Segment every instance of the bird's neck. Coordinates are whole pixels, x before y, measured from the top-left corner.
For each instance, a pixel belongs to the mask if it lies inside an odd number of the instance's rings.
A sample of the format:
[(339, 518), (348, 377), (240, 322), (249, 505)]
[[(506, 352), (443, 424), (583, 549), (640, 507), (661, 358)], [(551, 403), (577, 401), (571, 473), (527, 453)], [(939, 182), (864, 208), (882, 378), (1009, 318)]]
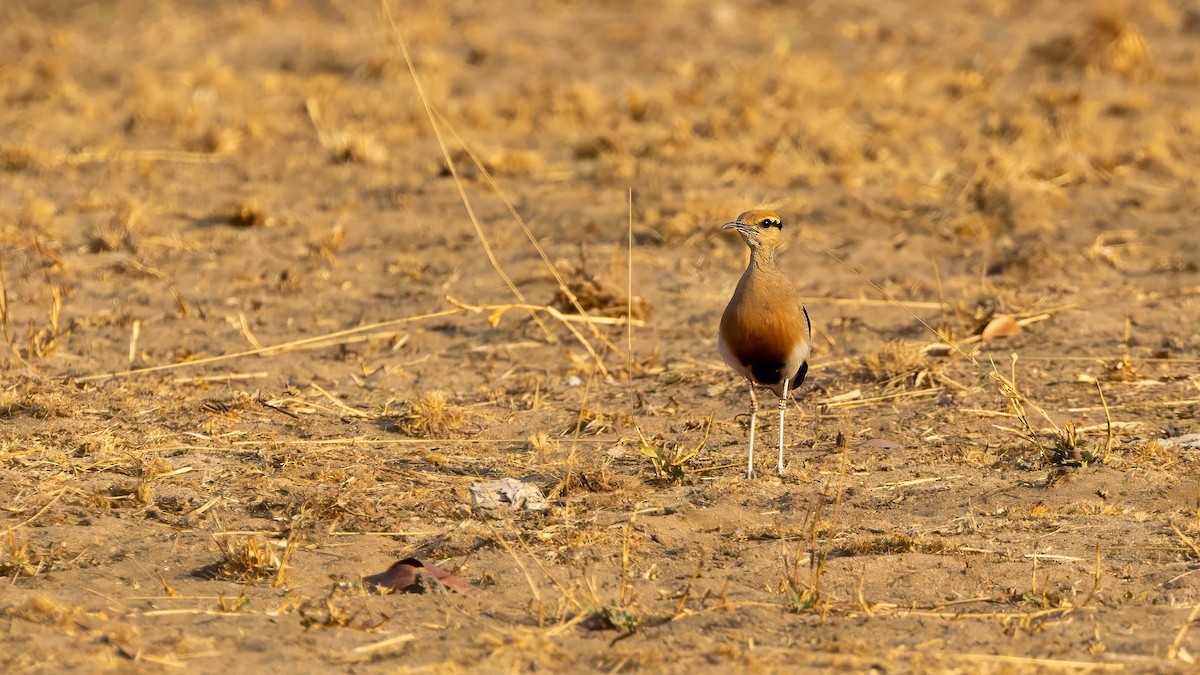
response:
[(774, 271), (778, 270), (776, 262), (776, 248), (757, 247), (751, 249), (749, 265), (750, 269), (758, 269), (766, 271)]

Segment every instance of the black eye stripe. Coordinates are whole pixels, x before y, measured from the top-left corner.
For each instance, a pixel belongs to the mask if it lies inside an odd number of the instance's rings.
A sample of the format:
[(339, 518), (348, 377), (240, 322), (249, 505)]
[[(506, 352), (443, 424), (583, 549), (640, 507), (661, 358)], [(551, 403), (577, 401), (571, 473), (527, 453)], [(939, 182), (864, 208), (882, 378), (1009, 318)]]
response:
[(781, 221), (777, 219), (773, 218), (765, 218), (761, 223), (761, 227), (777, 227), (781, 229)]

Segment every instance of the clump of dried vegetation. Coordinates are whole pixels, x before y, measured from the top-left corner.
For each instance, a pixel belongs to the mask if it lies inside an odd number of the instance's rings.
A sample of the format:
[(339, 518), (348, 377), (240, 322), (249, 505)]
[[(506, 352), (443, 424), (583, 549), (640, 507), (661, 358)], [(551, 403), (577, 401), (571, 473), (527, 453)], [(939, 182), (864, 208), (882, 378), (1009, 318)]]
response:
[(383, 165), (387, 160), (387, 148), (377, 140), (373, 134), (354, 128), (329, 128), (322, 116), (321, 106), (316, 99), (309, 98), (306, 103), (306, 109), (320, 142), (332, 161), (340, 163), (360, 163), (370, 165)]
[(285, 583), (287, 566), (295, 547), (295, 539), (289, 539), (278, 546), (272, 541), (263, 542), (253, 535), (244, 536), (227, 536), (216, 540), (221, 557), (219, 561), (205, 568), (203, 576), (224, 579), (244, 584), (270, 580), (273, 587)]
[(415, 438), (446, 438), (461, 434), (468, 426), (468, 419), (461, 406), (456, 405), (444, 391), (434, 390), (402, 403), (398, 412), (385, 416), (392, 420), (396, 431)]
[(29, 541), (23, 538), (18, 538), (17, 533), (9, 531), (0, 550), (0, 577), (10, 578), (35, 576), (41, 571), (44, 565), (44, 557), (32, 550)]
[(267, 227), (274, 224), (275, 219), (267, 213), (263, 206), (256, 200), (250, 199), (235, 203), (228, 208), (225, 222), (232, 227), (241, 228)]
[[(1099, 401), (1105, 414), (1106, 424), (1106, 436), (1104, 441), (1088, 441), (1080, 435), (1077, 424), (1070, 419), (1060, 426), (1044, 408), (1021, 391), (1017, 383), (1017, 367), (1018, 357), (1015, 353), (1011, 355), (1010, 372), (1007, 376), (994, 368), (990, 376), (1008, 402), (1012, 416), (1019, 424), (1018, 429), (1008, 429), (1021, 437), (1038, 452), (1045, 463), (1054, 466), (1085, 466), (1106, 462), (1115, 438), (1106, 398), (1100, 385), (1096, 384)], [(1033, 412), (1050, 426), (1048, 433), (1033, 425), (1029, 410)]]
[[(1073, 605), (1068, 593), (1092, 536), (1152, 540), (1168, 522), (1179, 539), (1113, 547), (1103, 569), (1195, 562), (1197, 525), (1086, 487), (1083, 501), (1061, 489), (1069, 479), (1110, 485), (1117, 460), (1186, 481), (1191, 451), (1155, 440), (1118, 448), (1104, 393), (1117, 390), (1128, 423), (1191, 425), (1183, 361), (1152, 363), (1127, 334), (1120, 360), (1106, 360), (1096, 393), (1108, 427), (1081, 422), (1099, 406), (1049, 365), (1018, 388), (1016, 369), (994, 378), (1006, 411), (971, 358), (895, 340), (848, 361), (854, 378), (887, 393), (846, 407), (812, 406), (786, 429), (792, 476), (741, 481), (741, 464), (710, 461), (745, 447), (732, 402), (703, 395), (727, 382), (710, 342), (720, 302), (744, 259), (713, 232), (759, 193), (803, 195), (792, 246), (811, 240), (870, 254), (946, 258), (949, 289), (1060, 298), (1115, 280), (1138, 284), (1132, 236), (1092, 236), (1110, 220), (1189, 213), (1191, 93), (1170, 87), (1196, 74), (1151, 48), (1156, 17), (1101, 11), (1013, 61), (1011, 45), (979, 44), (928, 63), (921, 54), (955, 46), (925, 32), (966, 9), (937, 9), (912, 25), (875, 13), (814, 16), (830, 47), (779, 3), (709, 8), (656, 6), (646, 22), (594, 22), (603, 2), (579, 14), (594, 39), (578, 43), (568, 59), (505, 33), (532, 15), (480, 5), (478, 15), (415, 10), (406, 18), (422, 41), (408, 72), (383, 67), (402, 60), (349, 50), (346, 27), (329, 20), (318, 64), (292, 59), (277, 72), (244, 72), (238, 60), (183, 58), (131, 34), (147, 63), (121, 91), (96, 93), (66, 47), (93, 54), (100, 30), (28, 31), (0, 86), (29, 145), (0, 147), (14, 221), (0, 228), (0, 317), (17, 382), (0, 391), (0, 464), (11, 525), (0, 547), (0, 573), (19, 591), (37, 587), (60, 562), (22, 536), (26, 525), (94, 528), (89, 549), (114, 541), (102, 574), (72, 569), (121, 608), (189, 602), (177, 616), (267, 611), (272, 628), (381, 630), (392, 616), (404, 632), (346, 652), (345, 661), (387, 658), (393, 646), (420, 639), (435, 670), (544, 668), (626, 670), (660, 659), (655, 629), (677, 631), (702, 647), (679, 657), (771, 670), (770, 653), (793, 658), (797, 625), (876, 621), (868, 641), (814, 642), (854, 667), (874, 668), (881, 653), (946, 659), (939, 637), (949, 621), (1001, 667), (1036, 667), (1038, 659), (997, 658), (1021, 629), (1062, 669), (1102, 655), (1038, 630), (1071, 611), (1101, 626), (1163, 587), (1126, 572), (1122, 602)], [(359, 584), (301, 585), (291, 565), (300, 537), (335, 575), (353, 579), (360, 559), (410, 548), (461, 559), (496, 604), (465, 621), (447, 598), (366, 598)], [(394, 328), (445, 310), (481, 329), (428, 340), (489, 380), (478, 415), (461, 378), (426, 370)], [(555, 502), (546, 512), (477, 520), (462, 499), (472, 480), (464, 471), (533, 476)], [(848, 344), (912, 334), (886, 323), (837, 326), (813, 304), (819, 346), (809, 391), (820, 391)], [(550, 265), (541, 241), (554, 253), (583, 237), (616, 267), (633, 244), (642, 297), (581, 266)], [(995, 348), (1027, 324), (993, 299), (961, 312), (962, 344)], [(81, 141), (41, 123), (65, 118), (123, 131), (119, 141), (196, 151), (54, 151)], [(678, 50), (674, 40), (762, 22), (778, 21), (777, 37), (715, 52)], [(1162, 278), (1136, 311), (1190, 322), (1192, 276)], [(1013, 562), (1047, 544), (1061, 552), (1062, 587), (1009, 580)], [(65, 628), (84, 612), (35, 593), (4, 611), (12, 619)], [(441, 387), (367, 415), (314, 383), (324, 377), (376, 403), (418, 381)], [(912, 556), (942, 556), (962, 585), (948, 589), (888, 584), (901, 565), (937, 579)], [(215, 531), (218, 558), (197, 581), (178, 569), (179, 540)], [(945, 468), (990, 492), (902, 493), (891, 485)], [(826, 303), (846, 288), (821, 254), (788, 262)], [(957, 384), (947, 375), (972, 379), (960, 405), (891, 405), (918, 388)], [(1194, 615), (1144, 643), (1172, 646), (1167, 666), (1185, 662)], [(501, 197), (545, 265), (493, 216), (500, 206), (471, 207), (478, 194)], [(145, 576), (152, 563), (167, 595), (147, 601), (111, 580)], [(524, 85), (476, 89), (498, 64), (540, 74)], [(1047, 331), (1043, 358), (1092, 347), (1073, 333)], [(513, 304), (472, 305), (444, 299), (499, 287), (504, 280)], [(898, 651), (887, 617), (901, 615), (925, 643)], [(577, 627), (648, 635), (643, 644), (581, 639)], [(849, 578), (883, 581), (894, 595), (870, 606)], [(996, 470), (1007, 433), (1020, 439), (1020, 472)], [(663, 64), (603, 87), (583, 80), (650, 61)], [(378, 284), (375, 238), (403, 257), (386, 263), (395, 277)], [(254, 196), (209, 213), (213, 190), (241, 189)], [(1175, 487), (1131, 473), (1153, 505)], [(280, 399), (240, 392), (240, 382), (289, 389)], [(1002, 2), (983, 21), (1026, 28)], [(635, 188), (627, 214), (596, 197)], [(287, 639), (261, 640), (285, 660), (305, 647)], [(87, 626), (87, 648), (103, 650), (120, 641)], [(438, 158), (427, 122), (458, 142)], [(263, 347), (249, 327), (282, 334), (286, 348)], [(845, 441), (886, 435), (902, 439), (868, 451)], [(851, 485), (834, 496), (812, 488), (822, 475)], [(629, 316), (655, 366), (638, 364)], [(268, 3), (271, 23), (291, 20), (288, 1)], [(195, 623), (226, 640), (253, 630)], [(259, 7), (230, 23), (234, 31), (263, 22)], [(303, 317), (328, 334), (293, 340)], [(125, 352), (162, 370), (128, 373)], [(201, 470), (182, 474), (161, 457), (185, 457)], [(386, 368), (376, 360), (384, 339), (398, 355)], [(418, 71), (428, 89), (396, 96)], [(535, 235), (513, 206), (542, 215)], [(305, 377), (326, 397), (295, 395)], [(627, 363), (629, 393), (609, 381)], [(145, 652), (116, 647), (122, 658), (150, 662)], [(389, 145), (415, 149), (389, 166)], [(69, 199), (47, 180), (85, 188)], [(151, 563), (123, 550), (138, 541)], [(476, 433), (488, 443), (446, 442)], [(316, 663), (343, 658), (321, 648)], [(46, 497), (53, 480), (72, 485)], [(307, 98), (308, 121), (293, 108)]]
[(929, 383), (935, 376), (936, 365), (926, 355), (922, 345), (892, 340), (876, 350), (867, 353), (859, 357), (855, 364), (854, 375), (864, 381), (881, 384), (886, 388), (918, 388)]
[[(640, 485), (638, 480), (615, 467), (613, 459), (606, 453), (597, 452), (590, 448), (581, 448), (577, 443), (566, 441), (572, 445), (571, 451), (564, 451), (556, 447), (552, 450), (544, 446), (537, 452), (539, 470), (549, 478), (552, 486), (546, 495), (551, 499), (570, 499), (581, 498), (590, 503), (619, 503), (637, 490)], [(596, 499), (596, 495), (610, 495), (612, 498)]]
[(1033, 46), (1029, 53), (1039, 60), (1053, 66), (1075, 68), (1093, 72), (1111, 72), (1133, 80), (1143, 80), (1153, 77), (1155, 73), (1155, 61), (1140, 30), (1126, 11), (1114, 5), (1095, 13), (1081, 31), (1060, 34), (1043, 43)]
[(154, 501), (154, 484), (164, 475), (170, 472), (172, 467), (159, 457), (153, 457), (145, 460), (138, 472), (138, 477), (132, 488), (120, 487), (109, 488), (109, 495), (106, 499), (109, 504), (127, 500), (137, 505), (144, 506), (151, 505)]
[(603, 279), (587, 273), (583, 268), (560, 263), (560, 267), (566, 267), (564, 275), (566, 285), (558, 288), (551, 304), (564, 313), (575, 313), (579, 309), (597, 316), (614, 317), (630, 317), (638, 321), (647, 321), (650, 317), (650, 303), (646, 298), (634, 296), (632, 303), (625, 295), (609, 286)]
[(19, 618), (34, 624), (50, 626), (68, 627), (87, 614), (83, 607), (63, 604), (44, 594), (36, 593), (28, 596), (19, 604), (5, 609), (5, 613), (10, 617)]
[(660, 438), (648, 438), (638, 429), (640, 453), (650, 461), (656, 476), (659, 480), (679, 482), (686, 479), (696, 459), (705, 448), (708, 443), (713, 423), (713, 416), (710, 415), (702, 424), (703, 434), (695, 445), (690, 445), (673, 442)]
[(127, 199), (122, 202), (113, 217), (106, 223), (97, 226), (89, 237), (88, 250), (94, 253), (113, 251), (126, 251), (132, 253), (137, 251), (136, 235), (140, 229), (144, 227), (145, 219), (143, 206), (136, 201)]

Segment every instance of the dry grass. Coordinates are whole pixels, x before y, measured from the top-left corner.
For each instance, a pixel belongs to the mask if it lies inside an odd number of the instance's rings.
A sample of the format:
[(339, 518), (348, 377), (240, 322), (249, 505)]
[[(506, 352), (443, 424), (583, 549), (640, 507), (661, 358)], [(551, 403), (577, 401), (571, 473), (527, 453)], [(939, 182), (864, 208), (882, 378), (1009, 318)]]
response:
[(387, 160), (386, 147), (370, 134), (356, 129), (328, 129), (322, 117), (320, 104), (310, 97), (305, 104), (311, 121), (317, 132), (321, 144), (334, 162), (353, 162), (374, 165), (384, 164)]
[(207, 573), (216, 578), (228, 579), (240, 584), (248, 584), (271, 579), (272, 585), (277, 586), (284, 582), (288, 560), (294, 548), (294, 542), (290, 540), (277, 547), (274, 541), (261, 542), (258, 537), (252, 536), (226, 537), (218, 539), (217, 543), (221, 558), (218, 562), (206, 569)]
[(893, 533), (884, 535), (856, 537), (838, 547), (835, 552), (842, 555), (891, 555), (914, 552), (937, 554), (953, 553), (957, 550), (957, 546), (939, 538), (929, 538), (903, 533)]
[(33, 594), (28, 597), (20, 604), (6, 608), (6, 614), (13, 618), (17, 618), (35, 624), (65, 628), (69, 627), (85, 614), (82, 607), (62, 604), (47, 595)]
[(31, 550), (28, 540), (18, 538), (16, 533), (9, 531), (2, 549), (0, 549), (0, 576), (13, 579), (22, 576), (31, 577), (37, 575), (42, 569), (44, 565), (43, 557), (37, 553)]
[(921, 345), (893, 341), (876, 350), (861, 356), (856, 363), (855, 376), (863, 381), (881, 384), (888, 388), (919, 388), (933, 380), (932, 371), (935, 367), (926, 356)]
[(1035, 46), (1031, 51), (1034, 56), (1051, 65), (1114, 73), (1133, 80), (1151, 79), (1155, 73), (1154, 60), (1143, 36), (1137, 26), (1126, 12), (1113, 5), (1095, 13), (1081, 32), (1060, 35), (1043, 44)]
[(461, 434), (468, 426), (468, 417), (461, 407), (453, 403), (444, 391), (435, 390), (400, 404), (400, 411), (390, 416), (394, 423), (396, 430), (408, 436), (416, 438), (446, 438)]
[[(613, 495), (612, 503), (619, 503), (637, 492), (639, 481), (616, 468), (611, 457), (593, 450), (578, 448), (573, 452), (543, 450), (538, 453), (542, 459), (540, 467), (554, 483), (547, 496), (552, 499), (594, 495), (598, 493)], [(592, 499), (593, 504), (598, 500)]]
[[(143, 16), (126, 2), (59, 15), (33, 4), (0, 22), (9, 143), (0, 142), (0, 276), (7, 382), (0, 391), (0, 568), (10, 593), (6, 668), (131, 666), (321, 670), (349, 663), (436, 670), (835, 669), (868, 670), (1187, 668), (1196, 649), (1193, 612), (1200, 524), (1191, 497), (1195, 448), (1168, 441), (1195, 432), (1196, 273), (1185, 216), (1195, 211), (1196, 64), (1184, 20), (1173, 8), (876, 6), (846, 5), (478, 7), (464, 14), (417, 1), (394, 29), (371, 7), (291, 1), (247, 9), (183, 7)], [(763, 200), (789, 214), (784, 267), (811, 299), (817, 352), (786, 429), (789, 475), (744, 481), (743, 390), (714, 353), (715, 321), (746, 258), (716, 227)], [(445, 565), (472, 585), (470, 595), (373, 596), (359, 580), (410, 554)], [(468, 499), (472, 483), (508, 476), (538, 484), (551, 508), (477, 515)]]
[(337, 261), (337, 254), (346, 244), (346, 232), (343, 225), (338, 224), (326, 231), (314, 233), (310, 238), (308, 246), (309, 256), (321, 260), (331, 265), (335, 265)]
[(573, 265), (560, 262), (562, 276), (566, 278), (566, 285), (557, 291), (551, 304), (562, 312), (571, 313), (578, 309), (597, 316), (616, 317), (630, 317), (643, 322), (650, 318), (650, 306), (647, 299), (634, 296), (631, 307), (629, 299), (602, 280)]
[(263, 207), (255, 199), (233, 204), (228, 210), (228, 214), (226, 218), (226, 223), (233, 227), (242, 228), (264, 227), (272, 225), (275, 219), (267, 214)]
[(88, 250), (94, 253), (113, 251), (126, 251), (134, 254), (138, 248), (136, 238), (138, 230), (144, 227), (145, 221), (144, 208), (137, 202), (130, 200), (124, 200), (115, 214), (107, 223), (97, 226), (89, 237)]

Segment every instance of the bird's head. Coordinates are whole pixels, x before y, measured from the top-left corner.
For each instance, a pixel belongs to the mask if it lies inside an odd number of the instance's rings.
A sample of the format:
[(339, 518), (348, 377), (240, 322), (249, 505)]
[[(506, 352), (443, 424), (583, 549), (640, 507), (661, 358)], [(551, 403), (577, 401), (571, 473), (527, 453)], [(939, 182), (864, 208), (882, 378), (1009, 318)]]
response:
[(743, 212), (735, 221), (727, 223), (721, 228), (725, 230), (736, 230), (742, 237), (745, 242), (752, 250), (763, 249), (773, 249), (781, 243), (782, 222), (778, 214), (773, 211), (760, 209)]

